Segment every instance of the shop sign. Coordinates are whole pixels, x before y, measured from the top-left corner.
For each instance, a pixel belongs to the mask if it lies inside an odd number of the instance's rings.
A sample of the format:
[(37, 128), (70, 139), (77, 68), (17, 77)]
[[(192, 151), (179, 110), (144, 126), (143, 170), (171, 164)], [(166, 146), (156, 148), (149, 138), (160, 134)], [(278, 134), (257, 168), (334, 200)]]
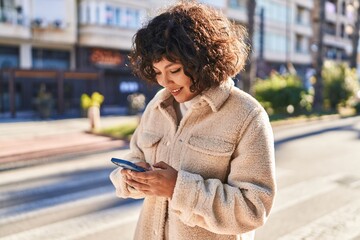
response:
[(100, 49), (92, 49), (90, 55), (90, 62), (95, 65), (105, 66), (112, 67), (121, 65), (124, 61), (123, 57), (120, 52), (110, 50)]

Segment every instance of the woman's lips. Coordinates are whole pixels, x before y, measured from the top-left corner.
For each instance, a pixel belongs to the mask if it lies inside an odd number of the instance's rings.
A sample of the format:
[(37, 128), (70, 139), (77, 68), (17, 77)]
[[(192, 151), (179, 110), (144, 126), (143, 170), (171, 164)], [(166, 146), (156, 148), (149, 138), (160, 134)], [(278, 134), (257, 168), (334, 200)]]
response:
[(181, 86), (181, 88), (170, 90), (171, 94), (174, 96), (179, 95), (177, 94), (181, 94), (180, 93), (183, 88)]

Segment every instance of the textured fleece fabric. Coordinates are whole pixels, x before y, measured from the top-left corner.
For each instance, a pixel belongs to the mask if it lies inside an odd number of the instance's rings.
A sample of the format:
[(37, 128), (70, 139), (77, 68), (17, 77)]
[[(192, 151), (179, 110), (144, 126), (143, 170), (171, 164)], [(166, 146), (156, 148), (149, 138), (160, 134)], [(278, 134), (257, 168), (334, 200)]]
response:
[(265, 223), (271, 209), (276, 190), (275, 177), (275, 167), (273, 135), (267, 114), (258, 102), (249, 95), (234, 87), (233, 81), (230, 80), (218, 87), (212, 88), (203, 92), (198, 102), (192, 105), (178, 125), (173, 103), (174, 99), (166, 89), (161, 90), (148, 105), (130, 143), (130, 153), (124, 157), (134, 162), (145, 161), (151, 164), (162, 160), (178, 170), (178, 176), (172, 199), (160, 197), (146, 197), (141, 193), (130, 187), (124, 182), (119, 168), (113, 171), (110, 177), (116, 189), (117, 196), (123, 198), (145, 198), (136, 230), (134, 240), (159, 240), (164, 239), (165, 223), (168, 222), (168, 235), (171, 240), (193, 240), (254, 239), (254, 230)]

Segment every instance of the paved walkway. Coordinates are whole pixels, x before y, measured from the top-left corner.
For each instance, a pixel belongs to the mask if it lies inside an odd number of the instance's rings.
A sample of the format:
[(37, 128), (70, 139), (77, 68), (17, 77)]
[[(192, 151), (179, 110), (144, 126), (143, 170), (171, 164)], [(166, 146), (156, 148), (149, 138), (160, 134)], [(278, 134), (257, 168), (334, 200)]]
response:
[[(28, 121), (0, 122), (0, 170), (6, 169), (10, 167), (15, 163), (19, 164), (25, 161), (52, 158), (58, 158), (76, 154), (88, 154), (96, 152), (126, 147), (127, 143), (121, 140), (112, 139), (107, 137), (94, 135), (87, 133), (90, 127), (89, 120), (85, 118), (79, 118), (75, 119), (69, 119), (42, 121), (38, 120), (32, 121)], [(111, 117), (107, 116), (101, 118), (101, 127), (106, 127), (137, 120), (137, 116), (119, 116)], [(284, 124), (280, 122), (272, 125), (276, 128), (289, 127), (289, 122)], [(331, 116), (324, 119), (327, 122), (338, 118), (338, 116)], [(288, 134), (292, 131), (288, 128), (285, 132)], [(310, 124), (305, 119), (302, 124)]]
[[(76, 119), (54, 120), (48, 121), (40, 121), (14, 122), (0, 123), (0, 169), (4, 168), (6, 164), (23, 161), (53, 157), (58, 157), (71, 154), (89, 153), (106, 150), (124, 147), (127, 143), (121, 140), (112, 139), (107, 137), (94, 135), (87, 133), (90, 125), (88, 119), (84, 118)], [(123, 123), (136, 120), (135, 116), (123, 116), (119, 117), (102, 117), (101, 124), (102, 127), (112, 126)]]

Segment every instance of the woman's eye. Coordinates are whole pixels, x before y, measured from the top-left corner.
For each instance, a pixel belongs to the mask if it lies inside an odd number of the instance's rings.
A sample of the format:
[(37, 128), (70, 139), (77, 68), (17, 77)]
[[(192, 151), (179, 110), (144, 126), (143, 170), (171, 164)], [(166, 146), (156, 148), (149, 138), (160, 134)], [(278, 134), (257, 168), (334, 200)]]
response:
[(160, 75), (162, 73), (158, 72), (155, 72), (155, 75)]
[(169, 72), (173, 73), (177, 73), (180, 72), (181, 68), (179, 68), (177, 69)]

